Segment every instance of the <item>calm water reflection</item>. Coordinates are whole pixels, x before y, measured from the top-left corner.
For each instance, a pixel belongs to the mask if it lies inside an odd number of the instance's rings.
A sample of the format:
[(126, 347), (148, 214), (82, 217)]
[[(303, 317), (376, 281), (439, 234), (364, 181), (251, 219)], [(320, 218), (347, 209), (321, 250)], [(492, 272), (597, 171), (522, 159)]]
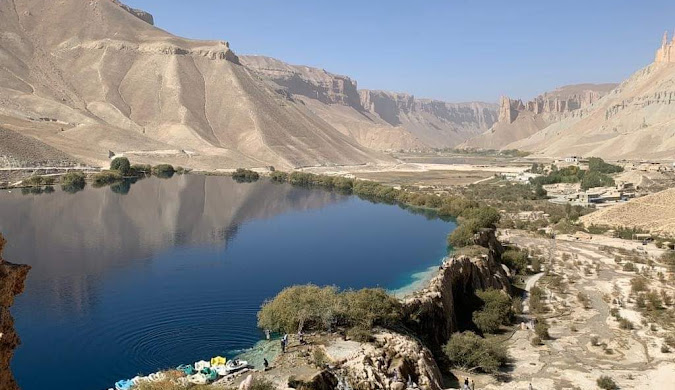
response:
[(260, 304), (286, 286), (299, 283), (335, 284), (344, 287), (381, 286), (394, 289), (410, 281), (410, 275), (437, 263), (445, 253), (445, 235), (453, 228), (453, 224), (416, 215), (395, 206), (373, 204), (359, 199), (321, 190), (311, 190), (263, 181), (239, 185), (229, 178), (188, 175), (167, 180), (147, 179), (134, 184), (127, 194), (91, 187), (75, 194), (60, 192), (38, 195), (23, 195), (19, 192), (0, 194), (0, 229), (9, 241), (5, 254), (7, 259), (32, 265), (25, 293), (18, 298), (12, 312), (24, 344), (17, 350), (12, 366), (22, 389), (93, 389), (109, 387), (115, 380), (221, 354), (229, 354), (251, 346), (261, 336), (255, 325), (255, 314)]

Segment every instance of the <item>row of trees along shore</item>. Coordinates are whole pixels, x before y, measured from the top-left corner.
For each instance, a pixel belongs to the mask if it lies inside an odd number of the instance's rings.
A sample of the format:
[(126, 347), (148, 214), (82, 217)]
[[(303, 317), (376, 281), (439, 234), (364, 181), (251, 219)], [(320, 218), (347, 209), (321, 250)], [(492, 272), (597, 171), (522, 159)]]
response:
[[(405, 330), (401, 303), (381, 289), (340, 290), (333, 286), (323, 287), (312, 285), (286, 287), (274, 298), (265, 302), (258, 314), (258, 324), (261, 328), (290, 333), (302, 329), (313, 331), (333, 331), (339, 328), (345, 329), (347, 336), (355, 340), (364, 342), (371, 341), (373, 328), (377, 326), (394, 330)], [(481, 202), (454, 195), (427, 193), (396, 188), (371, 181), (299, 172), (289, 173), (274, 170), (271, 174), (271, 181), (300, 186), (323, 188), (357, 196), (370, 201), (431, 209), (439, 216), (457, 218), (458, 226), (448, 237), (448, 243), (456, 248), (472, 248), (474, 235), (484, 228), (494, 228), (501, 218), (498, 210)], [(494, 290), (476, 291), (474, 302), (471, 330), (454, 334), (442, 350), (453, 366), (489, 373), (495, 373), (506, 364), (508, 356), (493, 333), (499, 333), (501, 326), (509, 324), (514, 318), (513, 299), (502, 291)]]

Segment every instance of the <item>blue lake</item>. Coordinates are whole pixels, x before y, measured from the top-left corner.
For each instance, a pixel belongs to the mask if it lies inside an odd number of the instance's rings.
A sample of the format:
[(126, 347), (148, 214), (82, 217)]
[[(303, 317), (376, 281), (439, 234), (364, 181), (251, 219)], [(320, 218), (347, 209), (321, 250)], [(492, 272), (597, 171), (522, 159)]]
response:
[(231, 178), (188, 175), (166, 180), (151, 178), (136, 182), (125, 195), (104, 188), (90, 188), (72, 195), (61, 191), (40, 195), (0, 192), (0, 230), (9, 241), (3, 256), (9, 261), (32, 265), (24, 293), (17, 298), (12, 311), (21, 341), (11, 365), (22, 390), (107, 389), (117, 380), (219, 355), (229, 356), (251, 347), (264, 336), (256, 326), (256, 313), (262, 303), (288, 285), (310, 283), (351, 288), (369, 287), (400, 288), (413, 282), (413, 275), (440, 263), (446, 251), (445, 237), (456, 225), (396, 206), (375, 203), (319, 189), (308, 189), (262, 180), (256, 183), (236, 184)]

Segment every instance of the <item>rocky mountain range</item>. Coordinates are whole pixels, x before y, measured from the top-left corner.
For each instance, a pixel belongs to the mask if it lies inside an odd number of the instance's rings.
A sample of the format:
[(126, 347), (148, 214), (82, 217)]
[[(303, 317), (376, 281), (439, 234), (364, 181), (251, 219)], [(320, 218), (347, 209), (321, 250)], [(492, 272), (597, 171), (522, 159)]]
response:
[(546, 92), (529, 101), (524, 102), (520, 99), (514, 99), (504, 96), (500, 99), (498, 121), (486, 132), (463, 143), (460, 147), (490, 149), (499, 149), (510, 143), (526, 138), (567, 116), (573, 116), (580, 110), (588, 107), (615, 88), (617, 84), (608, 83), (606, 84), (583, 84), (564, 86), (550, 92)]
[[(374, 164), (389, 163), (390, 158), (362, 145), (353, 138), (345, 135), (313, 112), (305, 105), (286, 98), (242, 64), (227, 42), (183, 39), (153, 26), (150, 14), (127, 7), (115, 0), (78, 1), (15, 0), (0, 2), (0, 117), (3, 129), (29, 137), (60, 151), (85, 163), (106, 166), (110, 151), (126, 155), (136, 162), (168, 162), (202, 169), (273, 166), (289, 168), (302, 166)], [(25, 145), (5, 145), (4, 149), (23, 151)], [(32, 160), (42, 160), (41, 156), (33, 156)]]
[(428, 99), (419, 99), (409, 94), (384, 91), (358, 90), (356, 81), (346, 76), (338, 75), (320, 69), (299, 65), (290, 65), (279, 60), (263, 56), (239, 56), (241, 63), (261, 76), (274, 82), (287, 94), (301, 100), (323, 119), (347, 135), (353, 137), (365, 146), (382, 150), (436, 148), (451, 147), (488, 129), (497, 120), (497, 108), (495, 104), (481, 102), (451, 103)]
[(506, 147), (530, 151), (538, 155), (553, 156), (575, 155), (596, 156), (612, 159), (672, 159), (675, 154), (675, 55), (675, 39), (669, 42), (666, 34), (656, 53), (654, 62), (634, 74), (605, 96), (588, 106), (574, 111), (572, 115), (564, 115), (561, 120), (526, 138), (508, 145)]

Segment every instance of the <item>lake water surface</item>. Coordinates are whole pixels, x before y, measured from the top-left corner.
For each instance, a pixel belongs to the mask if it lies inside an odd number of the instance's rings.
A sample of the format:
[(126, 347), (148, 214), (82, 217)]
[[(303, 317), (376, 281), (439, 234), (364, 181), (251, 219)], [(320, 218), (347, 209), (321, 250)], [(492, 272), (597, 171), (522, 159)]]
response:
[(397, 289), (413, 282), (413, 275), (439, 263), (446, 252), (445, 238), (455, 224), (417, 214), (396, 206), (372, 203), (356, 198), (318, 189), (313, 190), (262, 180), (256, 183), (238, 184), (228, 177), (188, 175), (165, 180), (150, 177), (133, 185), (127, 194), (89, 187), (73, 195), (58, 190), (52, 194), (22, 195), (20, 191), (0, 192), (0, 230), (9, 241), (3, 256), (9, 261), (32, 265), (24, 293), (17, 298), (12, 311), (21, 341), (11, 365), (22, 390), (105, 389), (118, 380), (219, 355), (232, 356), (264, 337), (256, 327), (256, 313), (262, 303), (288, 285), (310, 283), (348, 288), (375, 287)]

